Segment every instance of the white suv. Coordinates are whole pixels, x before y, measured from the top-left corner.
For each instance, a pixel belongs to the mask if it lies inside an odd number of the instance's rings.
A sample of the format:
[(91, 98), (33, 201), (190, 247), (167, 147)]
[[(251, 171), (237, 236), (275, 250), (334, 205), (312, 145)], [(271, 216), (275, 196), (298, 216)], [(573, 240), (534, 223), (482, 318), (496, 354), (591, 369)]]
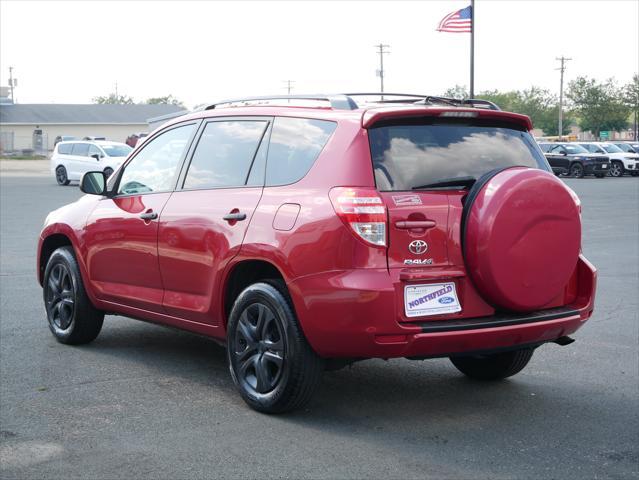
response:
[(639, 155), (625, 152), (614, 144), (606, 142), (577, 142), (582, 146), (592, 153), (605, 155), (610, 158), (611, 165), (609, 175), (615, 177), (622, 177), (625, 173), (629, 173), (634, 176), (639, 175)]
[(50, 160), (51, 172), (55, 174), (56, 180), (59, 185), (67, 185), (72, 181), (79, 181), (85, 172), (99, 170), (103, 171), (108, 178), (124, 161), (133, 149), (129, 146), (123, 143), (104, 141), (67, 141), (58, 143), (55, 147)]

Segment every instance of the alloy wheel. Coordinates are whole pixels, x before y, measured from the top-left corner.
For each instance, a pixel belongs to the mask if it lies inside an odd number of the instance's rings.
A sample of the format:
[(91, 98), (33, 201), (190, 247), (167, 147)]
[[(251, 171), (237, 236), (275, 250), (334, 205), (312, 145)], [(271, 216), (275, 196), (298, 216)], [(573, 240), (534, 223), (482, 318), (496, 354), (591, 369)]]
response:
[(285, 341), (282, 324), (270, 307), (261, 303), (253, 303), (245, 308), (237, 323), (233, 348), (233, 357), (234, 369), (239, 382), (246, 388), (258, 394), (265, 394), (275, 389), (281, 379), (285, 361)]
[(63, 185), (67, 181), (67, 177), (66, 170), (64, 167), (60, 166), (56, 169), (56, 180), (59, 184)]
[(623, 174), (622, 170), (622, 166), (619, 163), (615, 162), (611, 165), (610, 173), (612, 177), (621, 177)]
[(46, 295), (45, 297), (47, 312), (49, 319), (55, 326), (61, 330), (66, 330), (70, 325), (72, 321), (75, 308), (75, 296), (71, 274), (67, 267), (63, 264), (59, 263), (52, 268), (46, 284)]

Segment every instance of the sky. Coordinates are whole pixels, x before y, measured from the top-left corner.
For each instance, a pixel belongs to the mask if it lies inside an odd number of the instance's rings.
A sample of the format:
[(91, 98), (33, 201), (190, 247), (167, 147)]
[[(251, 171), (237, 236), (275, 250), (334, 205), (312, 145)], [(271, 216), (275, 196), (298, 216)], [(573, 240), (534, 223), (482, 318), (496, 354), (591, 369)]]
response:
[[(380, 42), (391, 46), (385, 58), (385, 91), (438, 95), (454, 85), (469, 85), (469, 33), (437, 33), (438, 22), (449, 13), (467, 6), (470, 0), (424, 1), (258, 1), (50, 1), (0, 0), (0, 85), (7, 86), (10, 65), (19, 83), (14, 93), (18, 103), (90, 103), (93, 97), (113, 93), (117, 81), (118, 92), (138, 100), (171, 94), (189, 106), (230, 98), (286, 93), (286, 80), (294, 80), (292, 94), (379, 91), (379, 57), (374, 46)], [(639, 0), (534, 0), (475, 0), (475, 91), (524, 89), (534, 85), (559, 92), (558, 56), (572, 57), (566, 68), (566, 82), (580, 75), (603, 80), (614, 76), (619, 83), (627, 83), (639, 69)]]

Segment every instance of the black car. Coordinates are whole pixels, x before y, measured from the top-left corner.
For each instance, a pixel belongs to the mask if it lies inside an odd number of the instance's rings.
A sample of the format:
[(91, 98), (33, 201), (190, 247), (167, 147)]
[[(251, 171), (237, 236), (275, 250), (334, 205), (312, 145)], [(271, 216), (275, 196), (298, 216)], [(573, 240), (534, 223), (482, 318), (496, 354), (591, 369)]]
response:
[(606, 176), (610, 169), (610, 159), (605, 156), (592, 154), (579, 145), (570, 143), (539, 143), (540, 147), (554, 172), (566, 173), (573, 177), (580, 178), (586, 175), (594, 175), (598, 178), (602, 178)]

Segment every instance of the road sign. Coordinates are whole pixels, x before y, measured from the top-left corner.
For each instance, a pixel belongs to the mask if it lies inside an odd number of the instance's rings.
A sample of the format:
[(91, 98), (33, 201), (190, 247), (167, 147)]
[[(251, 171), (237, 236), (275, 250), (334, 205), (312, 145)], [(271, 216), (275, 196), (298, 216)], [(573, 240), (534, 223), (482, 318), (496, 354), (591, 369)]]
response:
[(600, 133), (600, 137), (602, 140), (606, 140), (610, 138), (610, 131), (601, 131)]

